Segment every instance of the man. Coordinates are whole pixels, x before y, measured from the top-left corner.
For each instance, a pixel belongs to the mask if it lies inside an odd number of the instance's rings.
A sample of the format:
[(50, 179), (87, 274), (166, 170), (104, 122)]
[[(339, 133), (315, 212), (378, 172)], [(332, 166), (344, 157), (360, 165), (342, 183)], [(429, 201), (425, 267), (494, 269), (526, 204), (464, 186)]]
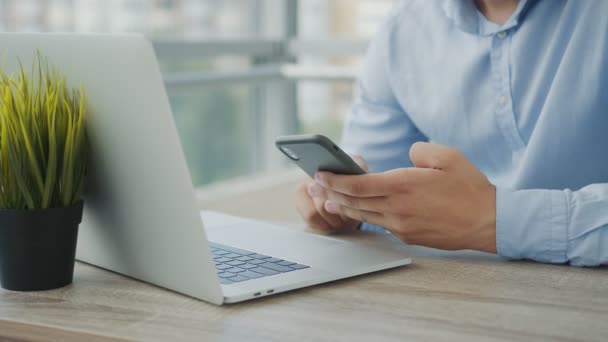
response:
[(411, 0), (400, 3), (371, 44), (360, 76), (355, 102), (346, 123), (343, 143), (348, 150), (366, 157), (371, 173), (360, 176), (345, 176), (321, 172), (297, 189), (297, 209), (310, 225), (319, 229), (334, 231), (362, 228), (384, 227), (407, 243), (450, 250), (471, 249), (495, 253), (507, 258), (590, 266), (608, 263), (608, 1), (552, 0)]

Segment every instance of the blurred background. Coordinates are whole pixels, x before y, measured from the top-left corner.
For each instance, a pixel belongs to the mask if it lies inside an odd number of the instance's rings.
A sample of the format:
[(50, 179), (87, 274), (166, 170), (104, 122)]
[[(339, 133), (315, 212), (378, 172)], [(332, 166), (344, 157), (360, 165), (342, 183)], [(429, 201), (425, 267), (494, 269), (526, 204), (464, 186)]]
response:
[(393, 0), (83, 0), (0, 0), (0, 31), (39, 32), (141, 32), (151, 39), (156, 50), (176, 122), (195, 186), (201, 186), (232, 178), (278, 171), (291, 165), (274, 147), (274, 137), (283, 134), (306, 133), (322, 133), (336, 140), (340, 139), (342, 122), (349, 109), (356, 73), (367, 43), (394, 4)]

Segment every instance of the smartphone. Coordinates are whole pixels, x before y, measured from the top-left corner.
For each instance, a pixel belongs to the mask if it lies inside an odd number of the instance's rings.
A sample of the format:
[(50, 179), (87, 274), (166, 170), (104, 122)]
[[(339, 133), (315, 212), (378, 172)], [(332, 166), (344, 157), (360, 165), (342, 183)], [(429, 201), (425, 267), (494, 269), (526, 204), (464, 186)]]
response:
[(278, 149), (296, 164), (310, 176), (314, 178), (315, 173), (319, 171), (329, 171), (337, 174), (354, 175), (358, 175), (366, 173), (352, 158), (328, 138), (322, 135), (316, 134), (310, 135), (294, 135), (277, 137), (275, 143)]

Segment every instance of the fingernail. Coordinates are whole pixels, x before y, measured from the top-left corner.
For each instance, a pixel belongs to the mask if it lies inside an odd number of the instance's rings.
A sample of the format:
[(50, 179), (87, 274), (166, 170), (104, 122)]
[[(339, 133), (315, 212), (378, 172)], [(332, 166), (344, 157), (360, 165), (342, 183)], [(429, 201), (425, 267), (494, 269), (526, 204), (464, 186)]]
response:
[(315, 182), (308, 185), (308, 192), (311, 197), (320, 197), (322, 194), (322, 188)]
[(339, 214), (339, 206), (335, 203), (330, 201), (326, 201), (325, 204), (325, 209), (330, 213), (335, 214)]
[(315, 175), (315, 180), (320, 184), (323, 186), (327, 186), (327, 182), (325, 178), (326, 177), (323, 173), (319, 172), (318, 171)]

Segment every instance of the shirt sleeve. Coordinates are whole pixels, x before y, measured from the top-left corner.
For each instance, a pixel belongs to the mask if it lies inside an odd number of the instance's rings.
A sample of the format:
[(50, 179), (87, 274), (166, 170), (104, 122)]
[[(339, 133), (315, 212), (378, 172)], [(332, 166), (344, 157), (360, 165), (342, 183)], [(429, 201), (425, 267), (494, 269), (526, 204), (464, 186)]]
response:
[(593, 266), (608, 264), (608, 184), (593, 184), (576, 191), (564, 190), (515, 190), (497, 189), (497, 205), (496, 234), (498, 255), (512, 259), (528, 259), (542, 262), (557, 263), (569, 263), (576, 266)]
[[(397, 100), (391, 82), (388, 71), (390, 50), (393, 45), (389, 42), (393, 18), (389, 17), (369, 46), (358, 80), (353, 103), (351, 110), (346, 119), (341, 144), (347, 153), (360, 155), (367, 161), (370, 172), (381, 172), (392, 169), (411, 166), (409, 158), (409, 150), (412, 144), (418, 141), (428, 141), (427, 137), (419, 131), (407, 114), (402, 103)], [(361, 229), (379, 229), (365, 223)]]
[(391, 25), (392, 20), (388, 20), (370, 44), (358, 80), (353, 103), (349, 114), (346, 118), (342, 138), (342, 146), (348, 153), (361, 155), (368, 163), (370, 172), (381, 172), (396, 168), (412, 166), (409, 157), (409, 149), (415, 141), (429, 141), (418, 129), (408, 116), (404, 108), (395, 95), (388, 72), (391, 44), (389, 44)]

